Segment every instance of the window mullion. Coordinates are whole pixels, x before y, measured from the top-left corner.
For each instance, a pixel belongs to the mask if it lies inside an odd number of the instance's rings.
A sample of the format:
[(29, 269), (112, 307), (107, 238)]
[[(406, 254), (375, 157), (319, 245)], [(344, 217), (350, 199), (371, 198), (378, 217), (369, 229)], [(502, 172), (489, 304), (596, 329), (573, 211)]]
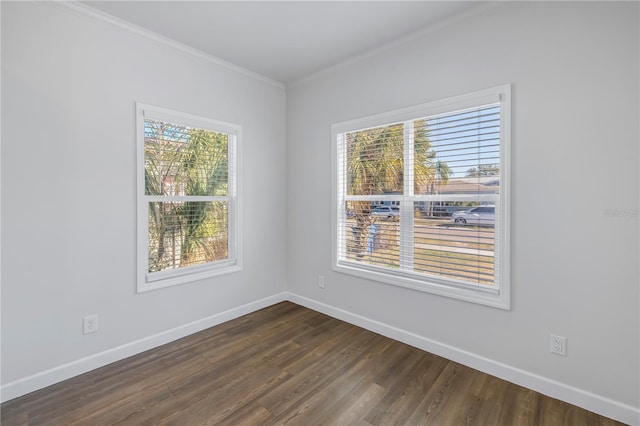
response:
[(414, 182), (414, 128), (413, 121), (405, 121), (403, 124), (403, 130), (404, 184), (403, 193), (404, 195), (400, 204), (400, 269), (404, 271), (413, 271), (414, 255), (413, 245), (414, 237), (414, 219), (413, 208)]

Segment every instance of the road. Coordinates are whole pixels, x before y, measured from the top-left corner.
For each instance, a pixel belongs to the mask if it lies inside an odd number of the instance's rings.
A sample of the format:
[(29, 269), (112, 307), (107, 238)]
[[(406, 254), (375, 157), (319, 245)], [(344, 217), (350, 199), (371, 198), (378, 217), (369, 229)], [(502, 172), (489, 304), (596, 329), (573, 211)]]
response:
[(438, 226), (422, 224), (416, 220), (415, 235), (418, 238), (426, 238), (471, 243), (479, 243), (492, 244), (493, 242), (495, 233), (493, 228), (486, 228), (463, 226), (457, 226), (447, 224), (443, 224)]
[[(450, 252), (473, 255), (493, 257), (494, 253), (493, 249), (495, 232), (493, 228), (455, 225), (448, 220), (444, 219), (439, 220), (429, 219), (416, 219), (415, 225), (415, 247), (419, 249)], [(398, 235), (399, 229), (399, 222), (389, 221), (375, 221), (381, 232), (387, 235)]]

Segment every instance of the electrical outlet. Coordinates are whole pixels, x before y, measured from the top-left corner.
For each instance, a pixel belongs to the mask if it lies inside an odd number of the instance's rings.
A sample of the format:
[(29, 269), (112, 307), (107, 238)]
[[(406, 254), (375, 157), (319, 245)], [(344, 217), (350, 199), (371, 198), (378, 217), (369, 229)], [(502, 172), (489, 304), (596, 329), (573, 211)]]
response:
[(325, 287), (325, 277), (323, 275), (319, 275), (318, 280), (318, 286), (322, 289), (326, 288)]
[(87, 334), (94, 333), (98, 331), (98, 317), (97, 313), (92, 315), (84, 316), (83, 321), (83, 334)]
[(551, 353), (566, 356), (566, 352), (567, 338), (562, 336), (551, 334), (550, 339), (550, 349)]

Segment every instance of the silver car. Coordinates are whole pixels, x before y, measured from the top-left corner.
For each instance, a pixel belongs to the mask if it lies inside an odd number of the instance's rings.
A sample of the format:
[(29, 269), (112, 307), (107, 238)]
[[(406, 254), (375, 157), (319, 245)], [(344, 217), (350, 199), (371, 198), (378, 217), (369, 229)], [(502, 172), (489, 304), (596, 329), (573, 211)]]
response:
[(468, 225), (488, 226), (495, 227), (495, 206), (478, 206), (465, 211), (459, 211), (452, 214), (452, 221), (456, 224), (463, 225), (470, 224)]
[(399, 220), (399, 207), (395, 206), (375, 206), (371, 213), (371, 216), (380, 218), (383, 220), (391, 220), (395, 221)]

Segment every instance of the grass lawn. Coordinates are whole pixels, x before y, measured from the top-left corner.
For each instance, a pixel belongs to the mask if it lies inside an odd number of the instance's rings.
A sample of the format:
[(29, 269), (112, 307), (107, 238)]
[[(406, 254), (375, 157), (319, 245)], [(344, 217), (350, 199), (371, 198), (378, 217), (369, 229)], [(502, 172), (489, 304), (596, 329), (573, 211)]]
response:
[[(413, 269), (417, 272), (488, 285), (492, 285), (494, 278), (494, 228), (464, 226), (466, 227), (451, 226), (450, 219), (416, 219), (414, 237)], [(372, 265), (396, 269), (399, 268), (400, 251), (399, 246), (399, 222), (380, 221), (375, 224), (379, 232), (374, 241), (367, 240), (367, 246), (359, 252), (353, 239), (348, 239), (347, 243), (348, 259)]]

